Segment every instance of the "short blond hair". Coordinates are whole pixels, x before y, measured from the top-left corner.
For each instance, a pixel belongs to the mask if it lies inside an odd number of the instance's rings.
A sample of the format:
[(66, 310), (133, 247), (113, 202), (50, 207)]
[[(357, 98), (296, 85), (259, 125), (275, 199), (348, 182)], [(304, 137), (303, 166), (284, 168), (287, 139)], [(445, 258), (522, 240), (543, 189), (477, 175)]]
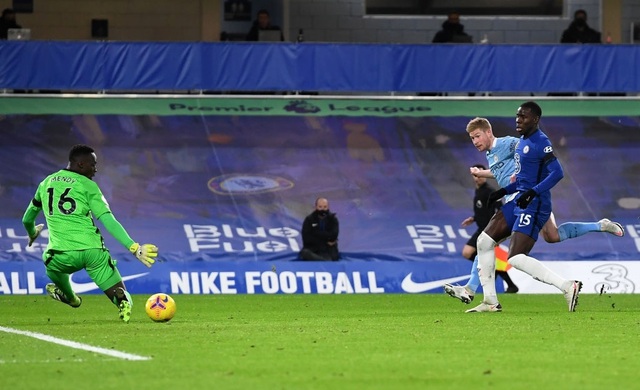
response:
[(477, 117), (473, 119), (467, 124), (466, 130), (468, 134), (476, 130), (480, 129), (485, 131), (489, 130), (493, 130), (492, 129), (491, 125), (488, 119), (480, 117)]

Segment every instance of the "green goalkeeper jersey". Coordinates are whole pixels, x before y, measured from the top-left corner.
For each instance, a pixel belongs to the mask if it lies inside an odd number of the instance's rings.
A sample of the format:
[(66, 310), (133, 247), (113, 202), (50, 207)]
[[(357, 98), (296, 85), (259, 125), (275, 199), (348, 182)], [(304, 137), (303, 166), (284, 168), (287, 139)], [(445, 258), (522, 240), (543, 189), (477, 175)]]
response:
[(111, 212), (108, 204), (97, 184), (89, 178), (77, 173), (64, 169), (47, 176), (39, 185), (33, 200), (33, 205), (43, 210), (49, 232), (49, 242), (46, 250), (68, 251), (96, 248), (105, 248), (103, 238), (92, 217), (99, 218), (104, 214)]

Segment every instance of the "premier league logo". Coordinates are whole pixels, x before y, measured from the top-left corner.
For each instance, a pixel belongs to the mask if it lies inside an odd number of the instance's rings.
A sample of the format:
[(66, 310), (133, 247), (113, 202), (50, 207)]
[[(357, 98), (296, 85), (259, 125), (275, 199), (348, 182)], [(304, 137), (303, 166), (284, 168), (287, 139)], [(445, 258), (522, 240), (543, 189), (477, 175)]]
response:
[(304, 100), (295, 100), (288, 103), (284, 108), (286, 111), (293, 112), (300, 114), (317, 113), (322, 110), (317, 106)]

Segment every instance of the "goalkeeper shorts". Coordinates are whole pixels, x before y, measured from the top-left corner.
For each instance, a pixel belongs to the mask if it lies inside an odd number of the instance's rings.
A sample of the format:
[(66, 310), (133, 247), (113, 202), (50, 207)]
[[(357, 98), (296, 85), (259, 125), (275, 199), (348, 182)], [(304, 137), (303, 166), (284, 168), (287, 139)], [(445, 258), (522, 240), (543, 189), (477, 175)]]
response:
[(66, 274), (72, 274), (84, 268), (89, 276), (103, 292), (123, 280), (116, 266), (117, 262), (111, 256), (108, 250), (99, 248), (91, 249), (71, 251), (61, 251), (47, 250), (43, 255), (47, 272), (56, 272)]

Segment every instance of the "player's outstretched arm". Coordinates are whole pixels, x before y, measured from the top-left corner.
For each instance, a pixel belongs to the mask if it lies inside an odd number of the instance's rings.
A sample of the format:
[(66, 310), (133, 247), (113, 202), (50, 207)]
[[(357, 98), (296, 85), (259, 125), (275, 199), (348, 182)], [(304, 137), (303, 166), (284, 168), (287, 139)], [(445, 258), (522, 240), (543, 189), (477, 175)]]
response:
[(158, 248), (152, 244), (145, 244), (141, 245), (132, 239), (121, 224), (116, 220), (112, 213), (108, 212), (100, 216), (99, 219), (114, 238), (125, 247), (140, 261), (147, 267), (151, 267), (155, 262), (156, 258), (158, 255)]
[(487, 179), (491, 178), (491, 179), (495, 178), (491, 170), (487, 169), (482, 169), (475, 167), (470, 167), (470, 174), (475, 177), (482, 178), (487, 178)]
[(23, 225), (27, 232), (29, 237), (28, 246), (30, 247), (37, 238), (45, 226), (42, 224), (35, 225), (35, 221), (38, 215), (41, 210), (41, 203), (34, 198), (30, 203), (25, 212), (22, 219)]

